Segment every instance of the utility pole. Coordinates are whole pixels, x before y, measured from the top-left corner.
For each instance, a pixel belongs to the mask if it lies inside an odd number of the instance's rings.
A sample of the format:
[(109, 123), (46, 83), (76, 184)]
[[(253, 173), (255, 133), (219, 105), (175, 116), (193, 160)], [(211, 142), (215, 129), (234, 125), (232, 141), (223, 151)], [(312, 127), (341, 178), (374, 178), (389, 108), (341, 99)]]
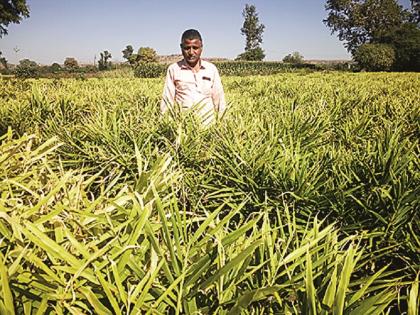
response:
[(13, 49), (14, 53), (15, 51), (16, 57), (16, 62), (19, 63), (18, 56), (17, 58), (18, 53), (20, 50), (16, 45)]

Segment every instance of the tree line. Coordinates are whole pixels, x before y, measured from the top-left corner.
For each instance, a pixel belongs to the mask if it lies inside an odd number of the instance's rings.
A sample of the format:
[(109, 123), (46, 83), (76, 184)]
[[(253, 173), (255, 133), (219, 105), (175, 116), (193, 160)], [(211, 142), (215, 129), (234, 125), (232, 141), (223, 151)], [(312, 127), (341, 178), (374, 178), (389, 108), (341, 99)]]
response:
[[(372, 71), (420, 71), (420, 0), (411, 0), (411, 9), (405, 9), (395, 0), (327, 0), (325, 6), (327, 16), (322, 22), (343, 42), (344, 46), (361, 69)], [(242, 12), (244, 21), (240, 31), (245, 37), (245, 45), (244, 52), (238, 55), (235, 60), (246, 61), (262, 61), (266, 57), (262, 47), (265, 25), (261, 23), (255, 5), (246, 4)], [(19, 23), (24, 18), (29, 17), (29, 8), (25, 0), (2, 0), (0, 4), (0, 38), (7, 34), (7, 28), (10, 23)], [(127, 45), (122, 53), (128, 64), (134, 68), (146, 63), (156, 62), (158, 58), (156, 51), (149, 47), (140, 47), (136, 53), (131, 45)], [(98, 70), (108, 70), (112, 68), (111, 55), (108, 51), (100, 52), (100, 58), (98, 62)], [(303, 63), (303, 57), (298, 51), (283, 57), (283, 63)], [(7, 67), (7, 61), (0, 51), (0, 63)], [(65, 67), (71, 69), (76, 68), (73, 61), (73, 66)], [(23, 65), (28, 65), (28, 61), (24, 61)]]

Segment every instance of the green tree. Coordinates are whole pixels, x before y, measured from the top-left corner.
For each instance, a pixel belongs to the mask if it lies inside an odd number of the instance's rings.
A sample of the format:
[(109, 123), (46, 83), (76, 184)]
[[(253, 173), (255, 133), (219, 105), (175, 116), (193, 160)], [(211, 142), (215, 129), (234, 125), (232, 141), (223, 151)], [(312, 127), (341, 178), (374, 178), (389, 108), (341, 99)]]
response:
[(109, 70), (111, 67), (111, 62), (108, 60), (112, 58), (112, 55), (108, 52), (110, 51), (105, 50), (105, 51), (100, 53), (100, 59), (98, 62), (98, 69), (101, 71), (105, 70)]
[(72, 72), (78, 69), (79, 67), (78, 63), (76, 59), (72, 57), (67, 57), (64, 62), (64, 65), (65, 69), (71, 72)]
[(137, 62), (146, 63), (148, 63), (157, 62), (158, 58), (157, 53), (153, 48), (147, 47), (140, 47), (137, 54)]
[(131, 66), (134, 62), (135, 64), (136, 57), (137, 59), (137, 54), (134, 54), (135, 56), (135, 58), (133, 58), (133, 55), (134, 50), (132, 46), (131, 45), (127, 45), (125, 49), (122, 51), (124, 60), (125, 59), (127, 59), (128, 62)]
[(19, 61), (19, 65), (15, 68), (15, 73), (17, 77), (27, 78), (31, 78), (39, 76), (40, 67), (39, 66), (36, 62), (28, 59), (24, 59)]
[(304, 62), (304, 57), (298, 52), (296, 51), (291, 54), (286, 55), (282, 60), (285, 63), (300, 64)]
[(370, 71), (390, 71), (395, 61), (395, 52), (392, 46), (387, 44), (371, 44), (367, 43), (363, 44), (356, 49), (353, 56), (354, 60), (356, 61), (361, 68)]
[(54, 73), (60, 72), (62, 68), (61, 67), (58, 63), (53, 63), (50, 67), (50, 71)]
[[(250, 5), (246, 4), (242, 14), (244, 18), (244, 22), (240, 33), (246, 37), (245, 53), (239, 55), (237, 59), (246, 60), (262, 60), (265, 56), (263, 51), (260, 47), (260, 45), (263, 41), (262, 36), (266, 25), (260, 24), (258, 14), (254, 5)], [(253, 59), (256, 57), (260, 58), (262, 59)], [(250, 58), (252, 59), (245, 59)]]
[(415, 23), (405, 23), (400, 27), (392, 30), (388, 33), (383, 36), (380, 41), (384, 43), (388, 44), (392, 46), (395, 52), (395, 60), (393, 68), (400, 71), (420, 71), (420, 30)]
[(7, 28), (10, 23), (14, 23), (19, 24), (22, 19), (29, 17), (29, 8), (25, 0), (0, 0), (0, 38), (8, 33)]
[(327, 0), (325, 7), (328, 12), (328, 16), (323, 22), (331, 29), (332, 33), (337, 33), (340, 40), (345, 42), (345, 46), (349, 52), (353, 53), (359, 46), (365, 43), (378, 42), (376, 40), (391, 30), (397, 28), (409, 19), (409, 13), (398, 4), (396, 0)]

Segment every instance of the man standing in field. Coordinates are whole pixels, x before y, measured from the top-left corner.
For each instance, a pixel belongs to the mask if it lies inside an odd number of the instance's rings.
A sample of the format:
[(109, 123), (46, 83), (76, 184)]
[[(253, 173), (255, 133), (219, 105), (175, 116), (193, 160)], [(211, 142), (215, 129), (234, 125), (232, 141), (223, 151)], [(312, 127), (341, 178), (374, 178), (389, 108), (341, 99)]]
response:
[(178, 108), (182, 110), (192, 110), (200, 116), (205, 125), (213, 121), (214, 117), (223, 113), (226, 107), (224, 92), (219, 73), (215, 65), (201, 59), (201, 55), (203, 48), (202, 39), (200, 34), (197, 30), (189, 29), (182, 34), (180, 46), (184, 59), (170, 65), (167, 71), (161, 104), (160, 108), (162, 113), (169, 111), (173, 112)]

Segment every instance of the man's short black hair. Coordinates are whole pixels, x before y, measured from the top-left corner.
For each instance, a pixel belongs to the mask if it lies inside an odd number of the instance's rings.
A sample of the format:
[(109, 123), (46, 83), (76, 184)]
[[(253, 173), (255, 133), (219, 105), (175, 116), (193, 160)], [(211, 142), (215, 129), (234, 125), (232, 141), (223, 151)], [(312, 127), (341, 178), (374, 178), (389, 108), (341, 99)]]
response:
[(189, 29), (183, 32), (181, 39), (181, 43), (185, 41), (183, 40), (190, 39), (188, 40), (195, 39), (200, 39), (198, 40), (202, 41), (202, 38), (199, 32), (200, 31), (198, 31), (194, 29)]

